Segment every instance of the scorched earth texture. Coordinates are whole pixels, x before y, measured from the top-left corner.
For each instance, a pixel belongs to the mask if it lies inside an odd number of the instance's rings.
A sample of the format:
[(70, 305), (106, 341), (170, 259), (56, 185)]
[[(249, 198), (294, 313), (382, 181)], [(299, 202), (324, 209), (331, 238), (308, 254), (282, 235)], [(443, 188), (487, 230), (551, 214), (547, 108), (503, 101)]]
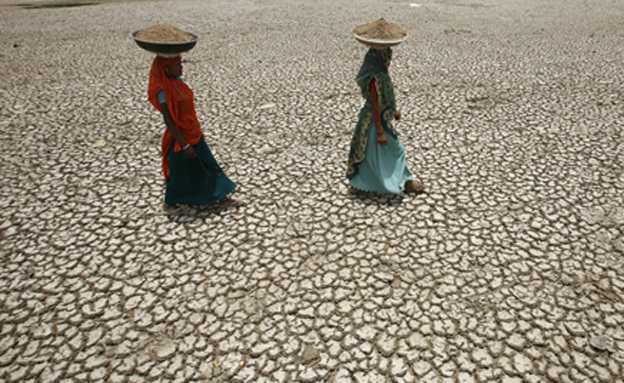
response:
[[(0, 12), (0, 56), (4, 65), (0, 80), (0, 246), (0, 380), (10, 381), (394, 382), (540, 382), (622, 382), (624, 357), (623, 104), (624, 3), (613, 1), (509, 1), (474, 2), (428, 1), (416, 6), (401, 2), (167, 2), (100, 5), (67, 9), (9, 10)], [(201, 35), (198, 46), (186, 56), (185, 78), (195, 93), (198, 112), (209, 146), (240, 189), (235, 195), (247, 205), (230, 211), (201, 210), (175, 219), (160, 214), (163, 190), (159, 148), (164, 123), (147, 101), (146, 90), (152, 56), (136, 47), (128, 33), (156, 22), (165, 22)], [(403, 197), (349, 197), (344, 174), (350, 135), (363, 102), (354, 80), (366, 50), (350, 36), (353, 28), (383, 16), (407, 28), (409, 41), (396, 48), (391, 71), (404, 121), (397, 124), (413, 172), (428, 185), (428, 194)]]

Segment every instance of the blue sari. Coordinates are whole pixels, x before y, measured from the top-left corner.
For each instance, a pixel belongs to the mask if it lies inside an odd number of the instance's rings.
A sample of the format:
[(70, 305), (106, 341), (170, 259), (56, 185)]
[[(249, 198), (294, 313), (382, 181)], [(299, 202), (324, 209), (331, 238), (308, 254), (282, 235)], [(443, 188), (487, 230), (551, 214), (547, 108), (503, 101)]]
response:
[[(389, 47), (383, 50), (370, 49), (366, 55), (364, 62), (356, 78), (366, 102), (359, 115), (359, 119), (352, 137), (350, 151), (347, 166), (347, 177), (350, 181), (350, 185), (356, 189), (368, 192), (389, 193), (401, 195), (406, 182), (414, 178), (407, 166), (404, 148), (392, 123), (396, 114), (396, 107), (393, 84), (388, 73), (388, 68), (393, 53)], [(377, 143), (377, 131), (372, 116), (372, 107), (370, 103), (371, 85), (373, 81), (377, 92), (382, 123), (382, 127), (387, 139), (387, 145), (383, 146)]]
[[(164, 203), (168, 205), (181, 205), (198, 206), (214, 204), (222, 200), (234, 191), (237, 186), (224, 172), (212, 154), (203, 136), (202, 136), (197, 144), (192, 146), (197, 158), (191, 159), (186, 158), (183, 151), (174, 152), (175, 140), (171, 145), (167, 153), (169, 170), (169, 175), (166, 186)], [(166, 103), (164, 92), (160, 90), (158, 94), (160, 103)]]
[(165, 198), (165, 203), (169, 205), (189, 205), (194, 206), (209, 205), (221, 201), (235, 190), (237, 185), (228, 178), (213, 156), (203, 137), (202, 137), (197, 145), (192, 146), (198, 158), (192, 159), (186, 159), (183, 151), (175, 152), (173, 143), (168, 152), (170, 174), (166, 185)]

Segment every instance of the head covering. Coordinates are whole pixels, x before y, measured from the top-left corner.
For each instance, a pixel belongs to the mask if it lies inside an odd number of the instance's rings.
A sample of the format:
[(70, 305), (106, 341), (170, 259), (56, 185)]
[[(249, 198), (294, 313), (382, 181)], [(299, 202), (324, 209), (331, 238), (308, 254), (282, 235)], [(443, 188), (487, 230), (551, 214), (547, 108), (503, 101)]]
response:
[[(158, 97), (158, 92), (166, 87), (172, 88), (170, 83), (172, 80), (167, 77), (164, 68), (167, 67), (173, 66), (181, 62), (181, 56), (177, 56), (172, 58), (168, 58), (158, 55), (154, 59), (150, 72), (148, 91), (148, 98), (154, 107), (160, 111), (161, 109)], [(165, 92), (166, 95), (172, 92)]]
[[(195, 145), (200, 141), (202, 134), (194, 106), (193, 93), (191, 89), (180, 79), (173, 79), (168, 77), (165, 72), (165, 67), (176, 65), (181, 61), (181, 57), (167, 58), (157, 55), (153, 62), (150, 72), (148, 91), (148, 99), (156, 109), (162, 112), (158, 96), (159, 91), (164, 90), (167, 107), (174, 123), (187, 142), (191, 145)], [(173, 135), (166, 129), (162, 141), (163, 172), (166, 180), (168, 179), (169, 171), (167, 153), (171, 144), (175, 141)], [(174, 150), (177, 152), (181, 150), (180, 145), (176, 140)]]
[[(381, 50), (370, 48), (365, 56), (364, 61), (356, 77), (356, 81), (360, 88), (362, 94), (367, 100), (370, 93), (370, 83), (373, 78), (378, 79), (377, 89), (378, 93), (382, 93), (385, 99), (393, 110), (396, 111), (396, 106), (394, 93), (392, 83), (388, 71), (392, 57), (392, 48), (386, 48)], [(386, 86), (380, 86), (382, 82)]]

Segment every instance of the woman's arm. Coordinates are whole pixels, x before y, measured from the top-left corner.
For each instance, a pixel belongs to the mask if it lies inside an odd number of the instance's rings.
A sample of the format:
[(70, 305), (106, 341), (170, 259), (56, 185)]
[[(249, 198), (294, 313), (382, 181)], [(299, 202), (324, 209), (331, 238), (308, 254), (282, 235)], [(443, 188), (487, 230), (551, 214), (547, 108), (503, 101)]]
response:
[(387, 139), (384, 132), (382, 123), (377, 90), (376, 88), (375, 79), (373, 78), (370, 85), (370, 102), (371, 104), (373, 121), (375, 125), (377, 132), (377, 142), (384, 147), (387, 143)]
[(190, 159), (196, 158), (196, 155), (191, 145), (187, 142), (178, 129), (175, 124), (171, 116), (166, 103), (161, 103), (160, 105), (164, 120), (168, 130), (172, 134), (175, 139), (181, 146), (184, 152), (185, 158)]

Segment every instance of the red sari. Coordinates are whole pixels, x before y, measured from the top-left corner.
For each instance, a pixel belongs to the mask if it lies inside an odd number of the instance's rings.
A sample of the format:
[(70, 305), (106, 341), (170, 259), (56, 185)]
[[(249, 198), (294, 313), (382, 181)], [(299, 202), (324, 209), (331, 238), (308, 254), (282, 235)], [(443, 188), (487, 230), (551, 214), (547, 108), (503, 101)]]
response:
[[(165, 66), (171, 66), (175, 65), (181, 61), (181, 57), (177, 57), (169, 59), (157, 55), (153, 62), (150, 72), (148, 91), (148, 99), (156, 109), (162, 112), (158, 96), (160, 90), (164, 91), (167, 106), (174, 123), (187, 142), (192, 146), (198, 144), (203, 134), (200, 128), (200, 124), (197, 118), (193, 98), (193, 92), (182, 80), (167, 77), (164, 70)], [(165, 181), (169, 179), (169, 161), (167, 153), (172, 144), (175, 140), (172, 134), (166, 129), (162, 139), (161, 151), (162, 155), (162, 165)], [(174, 148), (174, 152), (179, 152), (182, 148), (176, 140)]]

